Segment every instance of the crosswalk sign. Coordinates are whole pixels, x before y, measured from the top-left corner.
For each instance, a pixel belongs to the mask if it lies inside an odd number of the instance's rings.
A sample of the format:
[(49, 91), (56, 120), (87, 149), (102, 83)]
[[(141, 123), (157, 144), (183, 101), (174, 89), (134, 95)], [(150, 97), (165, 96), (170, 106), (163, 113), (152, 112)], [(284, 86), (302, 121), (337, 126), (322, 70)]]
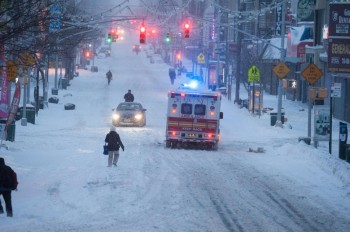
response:
[(248, 82), (259, 82), (260, 80), (260, 71), (254, 64), (248, 71)]
[(200, 53), (197, 57), (197, 62), (200, 64), (205, 64), (205, 57), (203, 53)]

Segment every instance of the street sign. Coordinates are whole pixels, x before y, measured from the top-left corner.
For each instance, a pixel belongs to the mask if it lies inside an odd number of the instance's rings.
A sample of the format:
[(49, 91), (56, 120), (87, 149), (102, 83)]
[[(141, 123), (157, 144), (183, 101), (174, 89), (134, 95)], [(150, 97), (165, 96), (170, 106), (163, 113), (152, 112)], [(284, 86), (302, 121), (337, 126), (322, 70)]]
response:
[(260, 71), (254, 64), (248, 71), (248, 82), (259, 82), (260, 80)]
[(6, 62), (7, 74), (8, 81), (12, 81), (17, 77), (18, 73), (18, 68), (14, 63), (12, 60), (10, 60)]
[[(8, 60), (6, 63), (6, 70), (7, 80), (10, 81), (14, 80), (17, 77), (18, 73), (18, 68), (12, 60)], [(1, 67), (0, 72), (1, 75), (3, 73), (3, 69)]]
[(331, 97), (333, 97), (340, 98), (341, 96), (341, 83), (332, 83), (331, 88)]
[(19, 57), (19, 63), (25, 68), (27, 68), (34, 65), (35, 64), (35, 60), (31, 54), (28, 54), (30, 53), (26, 51), (22, 53)]
[(323, 74), (321, 70), (314, 64), (311, 64), (303, 70), (301, 74), (311, 85), (315, 83)]
[(50, 10), (50, 19), (49, 32), (56, 32), (56, 31), (60, 30), (61, 25), (60, 16), (61, 18), (62, 7), (58, 5), (52, 5), (49, 10)]
[(273, 69), (273, 71), (277, 77), (281, 79), (285, 77), (290, 71), (289, 67), (283, 62), (279, 62)]
[(200, 53), (197, 57), (198, 64), (205, 64), (205, 57), (203, 53)]

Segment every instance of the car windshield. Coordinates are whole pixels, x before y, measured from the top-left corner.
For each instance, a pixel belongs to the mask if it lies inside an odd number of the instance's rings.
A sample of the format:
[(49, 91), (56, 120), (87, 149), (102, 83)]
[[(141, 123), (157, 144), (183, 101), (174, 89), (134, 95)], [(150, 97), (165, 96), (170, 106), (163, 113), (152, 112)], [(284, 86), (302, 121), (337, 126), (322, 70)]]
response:
[(142, 106), (140, 104), (134, 103), (121, 103), (123, 104), (119, 104), (117, 108), (117, 110), (138, 110), (142, 109)]

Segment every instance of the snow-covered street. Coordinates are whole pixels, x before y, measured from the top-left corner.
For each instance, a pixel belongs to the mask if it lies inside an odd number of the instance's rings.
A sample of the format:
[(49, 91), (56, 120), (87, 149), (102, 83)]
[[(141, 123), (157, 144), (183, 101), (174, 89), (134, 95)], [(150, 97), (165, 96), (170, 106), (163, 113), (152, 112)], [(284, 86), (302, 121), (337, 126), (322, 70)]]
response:
[[(25, 127), (17, 120), (15, 142), (5, 142), (9, 150), (1, 148), (0, 155), (17, 173), (19, 182), (18, 191), (12, 191), (13, 219), (0, 214), (0, 232), (13, 232), (81, 231), (88, 232), (115, 231), (129, 232), (140, 231), (194, 231), (198, 232), (253, 231), (350, 231), (350, 164), (338, 159), (338, 122), (333, 120), (333, 155), (328, 154), (328, 142), (321, 142), (319, 149), (298, 141), (298, 137), (307, 135), (307, 105), (283, 99), (283, 104), (288, 120), (284, 128), (270, 127), (270, 115), (255, 116), (223, 97), (222, 110), (225, 118), (221, 121), (221, 139), (218, 151), (167, 149), (164, 144), (166, 119), (167, 91), (172, 88), (168, 76), (168, 66), (156, 55), (152, 64), (143, 51), (137, 55), (130, 49), (137, 41), (131, 36), (122, 42), (112, 43), (112, 57), (94, 60), (99, 72), (79, 69), (79, 76), (74, 78), (67, 90), (59, 90), (59, 102), (39, 111), (35, 126), (30, 123)], [(120, 151), (118, 167), (107, 167), (107, 157), (102, 154), (104, 139), (110, 128), (112, 111), (121, 101), (129, 88), (134, 93), (136, 102), (141, 102), (147, 110), (147, 125), (142, 128), (116, 128), (125, 146), (125, 151)], [(277, 97), (266, 94), (264, 98), (264, 107), (277, 107)], [(114, 79), (108, 87), (105, 73), (110, 69)], [(64, 103), (75, 103), (76, 110), (64, 110)], [(249, 148), (257, 149), (264, 148), (264, 153), (248, 152)], [(177, 85), (186, 79), (183, 75), (175, 80)], [(50, 76), (50, 89), (52, 88), (54, 75)]]

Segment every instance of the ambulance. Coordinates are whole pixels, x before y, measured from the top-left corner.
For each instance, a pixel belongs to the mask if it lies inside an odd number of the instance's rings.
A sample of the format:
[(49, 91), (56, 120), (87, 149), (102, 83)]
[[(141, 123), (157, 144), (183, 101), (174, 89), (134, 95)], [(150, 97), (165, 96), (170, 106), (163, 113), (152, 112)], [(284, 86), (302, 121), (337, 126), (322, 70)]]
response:
[(166, 147), (171, 148), (187, 148), (213, 150), (218, 150), (218, 143), (220, 139), (220, 121), (223, 117), (223, 113), (220, 112), (221, 98), (220, 92), (206, 91), (200, 91), (189, 89), (178, 89), (168, 91), (168, 100), (166, 132)]

